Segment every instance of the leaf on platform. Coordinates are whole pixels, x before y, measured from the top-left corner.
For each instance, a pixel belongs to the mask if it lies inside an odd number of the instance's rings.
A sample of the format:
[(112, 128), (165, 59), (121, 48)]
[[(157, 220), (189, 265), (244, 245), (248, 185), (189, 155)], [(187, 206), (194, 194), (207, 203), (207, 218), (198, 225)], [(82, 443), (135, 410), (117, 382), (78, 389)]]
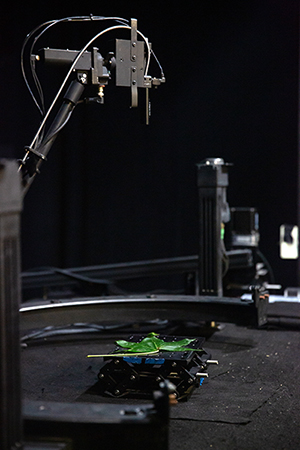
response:
[(157, 333), (151, 332), (140, 342), (133, 342), (122, 340), (116, 341), (116, 344), (120, 347), (127, 349), (127, 353), (116, 352), (112, 354), (104, 355), (88, 355), (88, 357), (120, 356), (145, 356), (151, 354), (157, 353), (160, 351), (179, 352), (194, 351), (198, 351), (202, 349), (189, 348), (185, 346), (189, 344), (196, 339), (192, 339), (186, 338), (179, 341), (167, 342), (158, 338), (159, 335)]

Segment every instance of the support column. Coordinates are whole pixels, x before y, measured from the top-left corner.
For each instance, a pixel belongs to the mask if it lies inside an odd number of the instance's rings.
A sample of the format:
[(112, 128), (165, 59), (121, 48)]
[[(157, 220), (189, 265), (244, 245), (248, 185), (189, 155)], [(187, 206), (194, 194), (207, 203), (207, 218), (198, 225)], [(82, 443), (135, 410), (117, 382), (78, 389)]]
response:
[(197, 179), (199, 202), (199, 295), (223, 296), (223, 292), (222, 277), (224, 260), (225, 256), (225, 248), (222, 235), (224, 224), (229, 221), (230, 217), (229, 207), (226, 200), (226, 189), (228, 185), (228, 179), (227, 166), (221, 158), (209, 158), (197, 165)]
[(21, 293), (20, 284), (20, 214), (22, 206), (21, 182), (16, 161), (0, 159), (0, 429), (0, 448), (4, 450), (16, 449), (21, 447), (22, 435), (21, 392), (20, 357), (19, 318), (19, 309)]

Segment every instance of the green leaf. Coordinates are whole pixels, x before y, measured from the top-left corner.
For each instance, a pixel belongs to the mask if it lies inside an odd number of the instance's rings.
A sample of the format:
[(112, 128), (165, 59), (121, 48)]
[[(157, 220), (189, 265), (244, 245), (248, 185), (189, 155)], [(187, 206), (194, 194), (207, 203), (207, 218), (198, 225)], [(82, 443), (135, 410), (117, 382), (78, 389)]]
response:
[(158, 338), (159, 335), (157, 333), (151, 332), (140, 342), (133, 342), (122, 340), (116, 341), (116, 344), (120, 347), (127, 349), (127, 353), (122, 353), (118, 351), (114, 353), (106, 355), (88, 355), (88, 357), (100, 357), (109, 356), (113, 357), (122, 356), (145, 356), (151, 354), (159, 353), (159, 351), (181, 352), (192, 351), (201, 351), (202, 349), (189, 348), (185, 347), (196, 339), (192, 339), (186, 338), (179, 341), (167, 342)]
[[(120, 344), (120, 341), (115, 342), (120, 346), (123, 347), (128, 348), (128, 352), (132, 352), (134, 353), (141, 352), (145, 353), (146, 352), (150, 352), (158, 350), (159, 348), (156, 343), (154, 339), (154, 337), (145, 337), (141, 342), (135, 343), (130, 343), (124, 340), (125, 344)], [(128, 343), (129, 344), (131, 345), (129, 347)]]
[(131, 342), (123, 340), (119, 340), (115, 342), (117, 343), (116, 344), (120, 346), (120, 347), (129, 348), (130, 348), (136, 344), (133, 342)]
[(196, 339), (191, 339), (187, 338), (179, 341), (167, 342), (158, 338), (159, 335), (153, 332), (148, 334), (146, 338), (144, 338), (141, 342), (135, 343), (130, 342), (126, 341), (116, 341), (117, 345), (121, 347), (128, 348), (128, 352), (143, 352), (159, 350), (166, 351), (172, 351), (170, 352), (179, 351), (192, 351), (196, 349), (184, 347), (194, 341)]

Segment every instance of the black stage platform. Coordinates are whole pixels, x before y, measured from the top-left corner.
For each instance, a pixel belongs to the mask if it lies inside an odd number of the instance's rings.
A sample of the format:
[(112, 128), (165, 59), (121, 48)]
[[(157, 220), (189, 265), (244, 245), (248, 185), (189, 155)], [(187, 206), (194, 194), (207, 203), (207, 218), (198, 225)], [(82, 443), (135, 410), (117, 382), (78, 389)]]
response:
[[(270, 325), (262, 330), (228, 323), (220, 323), (218, 329), (206, 336), (205, 350), (211, 352), (212, 358), (219, 361), (219, 365), (210, 365), (208, 370), (209, 376), (193, 393), (188, 401), (179, 403), (170, 407), (169, 440), (169, 450), (233, 449), (274, 449), (278, 450), (299, 448), (300, 440), (300, 303), (279, 303), (269, 305), (270, 321), (275, 323), (280, 316), (281, 326)], [(28, 341), (28, 345), (22, 351), (23, 396), (25, 400), (32, 400), (62, 402), (118, 403), (130, 404), (144, 402), (139, 400), (105, 398), (97, 394), (97, 376), (101, 359), (86, 358), (87, 354), (104, 353), (113, 350), (115, 339), (127, 337), (129, 331), (121, 330), (103, 334), (48, 338), (36, 341)], [(187, 336), (203, 335), (204, 330), (194, 323), (170, 323), (160, 332), (164, 334)], [(282, 324), (284, 315), (287, 323)]]

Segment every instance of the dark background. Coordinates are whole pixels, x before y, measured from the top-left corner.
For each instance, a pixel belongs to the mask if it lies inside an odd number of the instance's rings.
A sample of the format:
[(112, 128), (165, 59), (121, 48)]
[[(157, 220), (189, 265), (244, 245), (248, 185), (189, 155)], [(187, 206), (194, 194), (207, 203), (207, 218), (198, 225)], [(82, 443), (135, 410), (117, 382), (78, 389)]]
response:
[[(25, 146), (31, 143), (39, 124), (39, 115), (23, 82), (20, 69), (20, 54), (22, 43), (27, 33), (42, 22), (69, 16), (90, 14), (138, 19), (138, 28), (152, 42), (154, 50), (163, 67), (167, 82), (152, 94), (152, 115), (149, 127), (141, 124), (138, 111), (130, 109), (130, 90), (111, 84), (105, 89), (105, 105), (81, 105), (77, 107), (70, 121), (60, 134), (25, 199), (22, 217), (22, 262), (24, 270), (41, 266), (73, 267), (197, 254), (197, 209), (196, 164), (208, 157), (220, 157), (231, 163), (228, 199), (230, 206), (256, 206), (260, 215), (261, 250), (273, 267), (276, 280), (286, 286), (297, 285), (297, 261), (284, 261), (279, 258), (279, 226), (284, 223), (297, 224), (298, 172), (298, 100), (299, 6), (296, 0), (154, 2), (112, 2), (103, 4), (94, 1), (63, 3), (30, 1), (2, 6), (1, 20), (0, 91), (1, 99), (0, 156), (22, 158)], [(59, 25), (45, 35), (40, 46), (79, 49), (102, 28), (101, 22), (93, 23), (71, 23)], [(61, 70), (41, 68), (40, 72), (48, 105), (62, 81)], [(96, 43), (101, 53), (114, 49), (114, 38), (127, 37), (122, 32), (107, 34)], [(149, 74), (158, 76), (159, 72), (153, 64)]]

